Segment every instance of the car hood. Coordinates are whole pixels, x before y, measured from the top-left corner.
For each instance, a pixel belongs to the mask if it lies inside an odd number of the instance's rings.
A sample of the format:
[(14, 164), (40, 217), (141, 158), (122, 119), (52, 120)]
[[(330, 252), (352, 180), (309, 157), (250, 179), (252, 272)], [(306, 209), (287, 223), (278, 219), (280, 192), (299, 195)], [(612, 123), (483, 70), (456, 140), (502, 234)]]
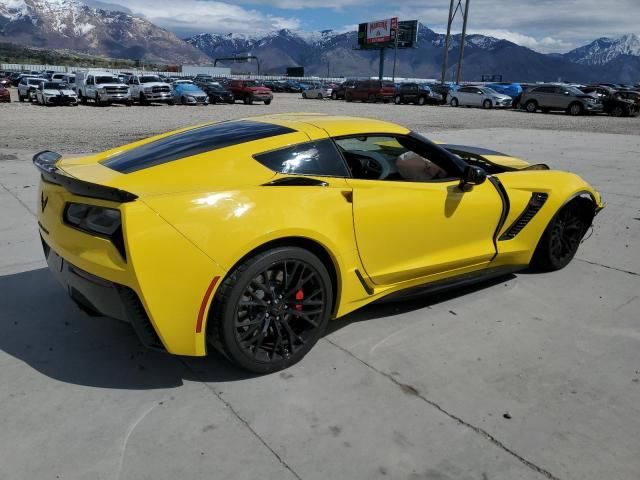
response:
[(96, 88), (115, 87), (117, 87), (128, 86), (120, 83), (102, 83), (96, 85)]
[(500, 100), (510, 100), (513, 98), (509, 96), (504, 94), (492, 94), (491, 96)]
[(44, 89), (43, 92), (45, 94), (56, 95), (60, 93), (62, 91), (58, 89)]
[(271, 92), (271, 90), (265, 87), (258, 86), (254, 86), (252, 87), (245, 87), (249, 90), (254, 92), (269, 93)]
[(170, 87), (170, 85), (166, 83), (160, 82), (148, 82), (140, 85), (143, 88), (148, 88), (156, 86), (165, 87)]

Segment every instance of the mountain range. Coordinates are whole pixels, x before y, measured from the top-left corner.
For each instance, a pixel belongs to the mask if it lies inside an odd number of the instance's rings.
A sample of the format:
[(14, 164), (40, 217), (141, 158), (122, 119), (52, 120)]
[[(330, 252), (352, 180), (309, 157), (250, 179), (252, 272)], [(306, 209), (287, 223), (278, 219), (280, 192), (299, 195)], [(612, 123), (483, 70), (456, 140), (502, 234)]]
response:
[[(378, 74), (379, 52), (356, 50), (357, 32), (342, 33), (329, 30), (308, 33), (280, 30), (264, 35), (219, 34), (203, 33), (184, 39), (128, 11), (107, 10), (108, 5), (97, 0), (0, 0), (0, 40), (49, 49), (66, 49), (118, 58), (126, 58), (148, 62), (172, 64), (212, 64), (214, 59), (252, 54), (260, 57), (260, 73), (284, 74), (286, 67), (303, 66), (307, 75), (336, 76), (370, 76)], [(506, 40), (480, 35), (467, 35), (465, 43), (464, 80), (476, 81), (486, 74), (501, 74), (504, 81), (556, 81), (560, 79), (584, 82), (609, 82), (636, 83), (640, 81), (640, 38), (632, 34), (616, 38), (600, 38), (587, 45), (563, 54), (543, 54)], [(397, 51), (396, 77), (440, 78), (445, 36), (420, 24), (416, 48)], [(461, 36), (455, 34), (452, 38), (447, 79), (452, 79), (456, 69)], [(235, 71), (257, 71), (255, 63), (227, 64)], [(387, 50), (384, 74), (392, 75), (394, 51)]]

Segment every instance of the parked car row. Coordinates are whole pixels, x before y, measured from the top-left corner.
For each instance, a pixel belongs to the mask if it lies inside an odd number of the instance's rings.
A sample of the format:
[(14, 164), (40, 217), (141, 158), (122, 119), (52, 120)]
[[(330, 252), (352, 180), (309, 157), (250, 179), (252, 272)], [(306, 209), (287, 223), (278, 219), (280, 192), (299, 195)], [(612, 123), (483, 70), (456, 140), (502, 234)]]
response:
[(381, 101), (387, 103), (393, 100), (395, 104), (439, 105), (448, 104), (452, 107), (476, 107), (488, 109), (500, 108), (505, 109), (521, 109), (531, 112), (542, 112), (563, 111), (571, 115), (595, 114), (604, 113), (613, 116), (637, 116), (640, 112), (640, 86), (602, 84), (596, 85), (495, 83), (493, 84), (463, 85), (410, 82), (398, 84), (382, 80), (347, 80), (341, 84), (333, 87), (327, 95), (325, 90), (308, 90), (302, 93), (303, 98), (329, 98), (336, 100), (376, 102)]
[[(261, 102), (268, 106), (274, 98), (271, 90), (255, 80), (238, 80), (216, 79), (207, 75), (198, 75), (194, 79), (164, 78), (155, 74), (138, 74), (126, 73), (119, 74), (97, 71), (79, 71), (72, 74), (53, 73), (48, 77), (42, 74), (23, 73), (15, 76), (19, 102), (29, 101), (47, 105), (72, 105), (91, 102), (97, 106), (105, 106), (119, 103), (129, 106), (135, 103), (142, 105), (157, 103), (192, 105), (203, 105), (241, 101), (246, 104)], [(14, 80), (6, 79), (0, 85), (7, 93), (0, 93), (0, 101), (12, 101), (7, 88)]]

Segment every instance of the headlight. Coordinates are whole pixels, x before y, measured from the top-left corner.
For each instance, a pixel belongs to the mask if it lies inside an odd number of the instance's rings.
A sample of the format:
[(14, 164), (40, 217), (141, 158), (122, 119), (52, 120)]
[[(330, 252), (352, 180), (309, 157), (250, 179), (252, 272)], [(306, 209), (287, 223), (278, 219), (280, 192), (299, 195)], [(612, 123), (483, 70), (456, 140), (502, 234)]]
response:
[(121, 226), (121, 215), (119, 210), (115, 209), (76, 203), (68, 203), (65, 210), (64, 217), (65, 221), (74, 227), (87, 232), (110, 237), (114, 235)]

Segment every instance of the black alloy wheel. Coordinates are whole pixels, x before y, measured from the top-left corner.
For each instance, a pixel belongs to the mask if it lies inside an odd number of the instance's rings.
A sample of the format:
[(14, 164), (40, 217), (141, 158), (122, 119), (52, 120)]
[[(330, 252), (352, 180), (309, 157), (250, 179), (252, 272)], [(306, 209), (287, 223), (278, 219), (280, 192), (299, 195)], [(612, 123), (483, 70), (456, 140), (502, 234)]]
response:
[(531, 113), (535, 113), (536, 112), (538, 107), (537, 103), (533, 100), (529, 100), (525, 105), (525, 108), (527, 112)]
[(574, 201), (561, 209), (554, 217), (546, 229), (538, 245), (532, 261), (532, 266), (550, 271), (562, 269), (572, 260), (589, 225), (583, 209), (581, 212), (579, 201)]
[(368, 102), (371, 103), (376, 103), (376, 96), (373, 94), (369, 94), (368, 98)]
[(617, 106), (613, 108), (611, 112), (611, 116), (618, 117), (622, 117), (624, 114), (625, 113), (623, 108), (621, 106)]
[(268, 251), (251, 258), (242, 264), (224, 281), (216, 295), (213, 311), (214, 342), (226, 356), (243, 368), (258, 373), (268, 373), (285, 368), (299, 361), (311, 348), (324, 332), (331, 313), (332, 297), (331, 281), (325, 266), (316, 256), (303, 249), (295, 247), (283, 247)]
[(420, 96), (418, 99), (417, 104), (420, 105), (425, 105), (426, 101), (426, 97), (424, 96)]

